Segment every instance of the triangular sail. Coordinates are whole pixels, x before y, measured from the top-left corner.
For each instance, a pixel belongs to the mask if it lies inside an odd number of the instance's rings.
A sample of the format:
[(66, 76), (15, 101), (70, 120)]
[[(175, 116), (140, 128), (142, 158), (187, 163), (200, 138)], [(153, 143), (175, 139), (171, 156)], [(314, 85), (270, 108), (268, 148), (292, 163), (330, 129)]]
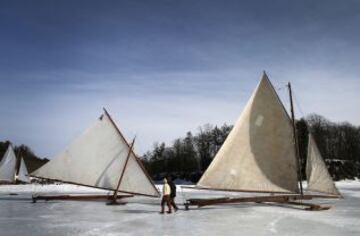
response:
[(200, 180), (197, 185), (201, 187), (224, 190), (266, 192), (298, 192), (297, 161), (295, 154), (295, 146), (293, 140), (293, 133), (291, 120), (287, 113), (278, 96), (265, 73), (264, 73), (260, 82), (244, 109), (229, 135), (210, 165)]
[(21, 158), (19, 170), (17, 177), (17, 180), (25, 183), (30, 183), (30, 180), (28, 175), (28, 171), (23, 158)]
[(0, 181), (5, 182), (14, 182), (15, 180), (15, 174), (16, 160), (16, 156), (13, 149), (11, 143), (3, 157), (2, 161), (0, 163)]
[(126, 159), (130, 149), (128, 144), (106, 111), (96, 122), (92, 127), (87, 130), (63, 152), (50, 161), (32, 174), (32, 176), (56, 180), (64, 182), (111, 190), (116, 190), (117, 185), (122, 171), (126, 171), (118, 191), (122, 192), (152, 196), (159, 196), (159, 193), (144, 169), (133, 152), (131, 152), (128, 163), (125, 167)]
[(312, 191), (324, 193), (334, 195), (341, 195), (335, 185), (327, 169), (325, 162), (324, 162), (319, 150), (312, 135), (309, 133), (308, 151), (307, 155), (306, 172), (308, 184), (307, 190)]

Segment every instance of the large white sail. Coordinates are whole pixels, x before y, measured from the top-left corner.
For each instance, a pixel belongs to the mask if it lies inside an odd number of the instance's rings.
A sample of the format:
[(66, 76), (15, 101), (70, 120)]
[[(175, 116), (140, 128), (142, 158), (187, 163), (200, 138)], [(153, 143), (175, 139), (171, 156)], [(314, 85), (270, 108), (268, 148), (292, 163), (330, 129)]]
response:
[(312, 135), (309, 133), (308, 151), (307, 155), (306, 172), (308, 184), (307, 190), (312, 191), (324, 193), (334, 195), (341, 195), (335, 185), (327, 169), (325, 162), (324, 162), (319, 150)]
[(28, 175), (28, 171), (23, 158), (21, 158), (19, 169), (19, 171), (16, 179), (19, 181), (26, 183), (30, 183), (30, 180)]
[(243, 191), (276, 192), (298, 192), (297, 163), (291, 120), (269, 80), (266, 74), (264, 73), (258, 86), (252, 95), (229, 135), (210, 165), (200, 180), (197, 185), (201, 187), (216, 189)]
[(14, 182), (15, 180), (15, 174), (16, 160), (16, 156), (13, 149), (11, 144), (10, 144), (0, 163), (0, 182)]
[(96, 122), (92, 127), (87, 130), (63, 152), (50, 161), (32, 174), (32, 176), (62, 181), (65, 182), (112, 190), (116, 190), (120, 177), (121, 173), (125, 171), (119, 190), (120, 192), (124, 192), (152, 196), (159, 196), (159, 193), (132, 150), (127, 165), (125, 166), (126, 159), (128, 155), (130, 147), (106, 111)]

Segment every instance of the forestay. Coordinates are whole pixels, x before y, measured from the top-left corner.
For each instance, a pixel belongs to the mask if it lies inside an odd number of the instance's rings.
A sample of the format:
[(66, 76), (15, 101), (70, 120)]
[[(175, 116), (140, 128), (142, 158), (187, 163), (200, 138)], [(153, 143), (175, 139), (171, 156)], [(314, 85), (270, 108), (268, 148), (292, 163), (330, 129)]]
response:
[(9, 144), (8, 148), (2, 159), (0, 163), (0, 181), (9, 182), (14, 182), (15, 180), (15, 176), (16, 160), (16, 156), (13, 149), (11, 144)]
[(306, 168), (306, 172), (308, 183), (308, 190), (323, 193), (340, 196), (341, 195), (335, 185), (327, 169), (325, 162), (324, 162), (319, 150), (312, 135), (309, 133), (309, 138), (307, 158)]
[(298, 192), (297, 161), (295, 154), (295, 148), (291, 120), (273, 87), (265, 73), (264, 73), (261, 80), (224, 143), (197, 185), (199, 187), (225, 190), (267, 192)]
[(25, 183), (30, 183), (30, 180), (28, 176), (28, 171), (23, 158), (21, 158), (19, 169), (18, 175), (17, 176), (17, 180)]
[(151, 196), (159, 196), (159, 193), (139, 161), (132, 150), (127, 165), (125, 166), (126, 159), (129, 152), (129, 146), (124, 138), (106, 111), (96, 122), (92, 127), (87, 130), (73, 143), (64, 151), (32, 174), (32, 176), (55, 180), (104, 189), (115, 190), (117, 186), (121, 173), (125, 171), (119, 190), (121, 192)]

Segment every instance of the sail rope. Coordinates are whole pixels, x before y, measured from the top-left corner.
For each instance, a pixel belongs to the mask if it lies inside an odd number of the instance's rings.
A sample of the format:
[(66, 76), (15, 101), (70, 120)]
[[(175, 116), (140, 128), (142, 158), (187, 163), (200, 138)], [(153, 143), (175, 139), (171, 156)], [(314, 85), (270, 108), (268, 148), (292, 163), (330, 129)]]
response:
[(287, 89), (287, 85), (282, 85), (284, 86), (276, 87), (277, 92), (278, 91), (280, 91), (284, 89)]
[(292, 91), (294, 100), (299, 111), (299, 112), (304, 119), (305, 117), (305, 115), (298, 99), (298, 97), (294, 91)]

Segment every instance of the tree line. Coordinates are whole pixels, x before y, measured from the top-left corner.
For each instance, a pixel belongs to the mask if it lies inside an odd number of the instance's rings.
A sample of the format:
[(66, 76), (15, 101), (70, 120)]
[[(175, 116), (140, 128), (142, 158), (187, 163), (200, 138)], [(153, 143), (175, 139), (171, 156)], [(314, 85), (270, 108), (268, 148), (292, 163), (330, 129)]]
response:
[[(168, 146), (163, 142), (154, 144), (153, 149), (145, 153), (142, 157), (142, 161), (149, 172), (155, 180), (159, 180), (167, 175), (171, 175), (175, 177), (194, 182), (198, 181), (202, 174), (207, 168), (227, 137), (233, 126), (225, 124), (220, 127), (207, 124), (199, 128), (195, 135), (188, 131), (185, 137), (176, 139), (172, 144)], [(345, 179), (352, 179), (356, 177), (360, 177), (360, 127), (354, 126), (347, 122), (336, 123), (332, 122), (317, 114), (313, 114), (296, 121), (297, 133), (302, 168), (302, 175), (305, 180), (305, 170), (307, 154), (308, 134), (311, 132), (325, 161), (330, 173), (335, 180)]]
[[(31, 149), (27, 146), (23, 144), (22, 144), (18, 146), (14, 146), (14, 151), (16, 155), (17, 159), (18, 158), (22, 157), (23, 158), (28, 171), (30, 173), (37, 169), (49, 161), (49, 160), (45, 158), (41, 158), (35, 155)], [(0, 161), (1, 161), (10, 143), (9, 141), (3, 141), (5, 142), (0, 142)]]
[(173, 175), (182, 179), (193, 181), (197, 180), (201, 174), (208, 166), (233, 127), (225, 124), (223, 126), (219, 127), (207, 124), (199, 128), (198, 132), (195, 136), (189, 131), (184, 138), (179, 138), (174, 141), (172, 146), (166, 146), (164, 142), (160, 143), (155, 143), (152, 151), (148, 151), (143, 155), (142, 160), (145, 166), (154, 179), (158, 180), (169, 174)]
[[(224, 142), (231, 130), (233, 126), (225, 124), (220, 127), (208, 124), (200, 127), (196, 133), (187, 132), (185, 137), (177, 138), (170, 146), (163, 143), (155, 143), (152, 150), (146, 152), (141, 158), (144, 165), (154, 180), (159, 180), (168, 175), (193, 182), (197, 182), (203, 173), (207, 168)], [(307, 154), (308, 134), (311, 132), (325, 161), (331, 175), (335, 180), (360, 178), (360, 126), (355, 126), (347, 122), (335, 123), (317, 114), (313, 114), (296, 121), (296, 124), (303, 178), (305, 179), (305, 170)], [(50, 160), (36, 156), (28, 146), (23, 144), (14, 147), (15, 152), (18, 157), (22, 156), (30, 173), (40, 167)], [(0, 142), (0, 162), (10, 142), (10, 141)]]

